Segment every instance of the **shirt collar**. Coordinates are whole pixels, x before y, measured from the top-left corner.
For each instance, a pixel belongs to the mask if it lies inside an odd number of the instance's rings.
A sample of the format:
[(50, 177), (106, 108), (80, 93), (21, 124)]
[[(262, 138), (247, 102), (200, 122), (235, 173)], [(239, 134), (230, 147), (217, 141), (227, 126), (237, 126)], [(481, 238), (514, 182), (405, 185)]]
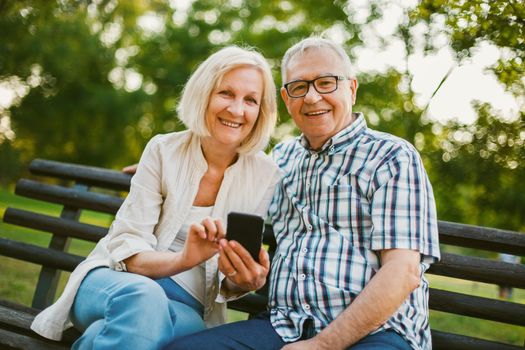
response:
[(326, 152), (332, 153), (337, 151), (348, 146), (355, 138), (366, 130), (367, 126), (366, 121), (363, 114), (359, 112), (353, 114), (355, 119), (352, 123), (345, 128), (340, 131), (328, 140), (325, 143), (319, 150), (313, 150), (310, 145), (304, 134), (299, 137), (299, 141), (302, 146), (307, 150), (311, 152), (321, 153)]

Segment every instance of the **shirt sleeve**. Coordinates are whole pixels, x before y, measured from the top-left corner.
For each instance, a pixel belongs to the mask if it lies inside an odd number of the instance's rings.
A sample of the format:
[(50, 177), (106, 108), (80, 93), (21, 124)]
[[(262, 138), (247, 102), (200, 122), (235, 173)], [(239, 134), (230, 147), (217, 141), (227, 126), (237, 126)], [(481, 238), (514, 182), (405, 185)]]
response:
[(215, 302), (219, 303), (223, 303), (235, 300), (240, 298), (250, 293), (250, 291), (239, 291), (235, 292), (230, 290), (226, 287), (225, 281), (226, 277), (222, 272), (218, 271), (218, 288), (219, 292), (215, 300)]
[(136, 172), (132, 179), (129, 193), (116, 215), (108, 234), (108, 249), (110, 256), (110, 267), (117, 270), (125, 270), (125, 266), (121, 261), (141, 251), (154, 251), (157, 244), (157, 237), (153, 234), (155, 226), (158, 222), (163, 200), (161, 188), (161, 167), (162, 161), (159, 150), (158, 135), (148, 143), (142, 155)]
[(435, 262), (440, 258), (436, 211), (435, 202), (432, 188), (418, 153), (412, 148), (402, 147), (394, 155), (379, 166), (372, 180), (374, 190), (371, 201), (372, 230), (371, 234), (370, 249), (375, 250), (394, 249), (392, 248), (418, 250), (422, 255), (422, 262), (427, 263)]

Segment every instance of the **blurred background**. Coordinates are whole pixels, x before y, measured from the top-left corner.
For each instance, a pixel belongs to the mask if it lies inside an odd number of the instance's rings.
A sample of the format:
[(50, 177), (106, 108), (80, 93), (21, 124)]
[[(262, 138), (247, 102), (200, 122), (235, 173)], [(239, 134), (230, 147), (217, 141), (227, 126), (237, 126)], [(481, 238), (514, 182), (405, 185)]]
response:
[[(227, 44), (255, 46), (270, 60), (276, 82), (280, 86), (280, 60), (287, 48), (304, 37), (321, 33), (343, 44), (353, 60), (360, 85), (355, 110), (364, 112), (370, 127), (406, 138), (419, 150), (434, 188), (439, 219), (525, 232), (525, 6), (522, 0), (300, 0), (125, 0), (0, 0), (0, 217), (8, 205), (53, 215), (60, 215), (60, 206), (13, 195), (15, 181), (26, 174), (27, 164), (36, 157), (117, 169), (137, 162), (145, 144), (154, 134), (182, 130), (175, 109), (182, 88), (191, 72), (212, 52)], [(477, 336), (492, 334), (491, 339), (522, 345), (524, 340), (523, 330), (519, 327), (432, 311), (430, 319), (433, 328)], [(39, 266), (0, 256), (0, 298), (30, 306)], [(498, 286), (430, 275), (429, 279), (432, 287), (492, 298), (504, 297), (519, 303), (525, 303), (525, 290), (518, 290), (511, 296), (498, 294)], [(49, 245), (49, 235), (0, 222), (0, 236), (42, 246)], [(298, 133), (279, 100), (280, 119), (272, 144)], [(108, 227), (113, 216), (84, 211), (82, 221)], [(92, 249), (92, 245), (74, 240), (69, 252), (84, 256)], [(474, 251), (477, 255), (497, 260), (497, 253)], [(246, 317), (229, 312), (229, 321)], [(60, 284), (62, 289), (68, 274), (63, 274)]]
[[(136, 162), (145, 144), (152, 135), (183, 129), (174, 112), (183, 84), (196, 65), (219, 47), (229, 44), (256, 46), (273, 65), (276, 82), (280, 85), (280, 58), (289, 46), (312, 33), (322, 33), (345, 45), (354, 62), (360, 84), (356, 111), (363, 111), (371, 127), (403, 137), (413, 143), (421, 153), (435, 189), (440, 219), (525, 231), (525, 177), (524, 22), (524, 3), (516, 0), (470, 1), (426, 0), (422, 1), (400, 0), (347, 1), (281, 0), (177, 1), (111, 0), (77, 1), (71, 0), (0, 0), (0, 182), (5, 188), (21, 175), (29, 161), (36, 157), (114, 168)], [(274, 142), (298, 133), (280, 101), (280, 119)]]
[[(289, 46), (312, 33), (321, 33), (345, 45), (354, 62), (360, 84), (356, 111), (363, 111), (371, 128), (392, 133), (413, 143), (420, 152), (434, 187), (440, 219), (525, 231), (525, 99), (524, 94), (525, 8), (522, 1), (512, 0), (471, 1), (431, 0), (416, 1), (404, 0), (341, 1), (297, 0), (171, 0), (112, 0), (75, 1), (70, 0), (0, 0), (0, 184), (5, 192), (26, 169), (28, 162), (36, 157), (119, 169), (138, 160), (144, 145), (155, 134), (181, 130), (183, 125), (176, 119), (175, 109), (182, 87), (196, 65), (221, 46), (231, 44), (256, 46), (273, 65), (276, 82), (280, 85), (280, 58)], [(273, 143), (298, 133), (280, 101), (280, 119)]]

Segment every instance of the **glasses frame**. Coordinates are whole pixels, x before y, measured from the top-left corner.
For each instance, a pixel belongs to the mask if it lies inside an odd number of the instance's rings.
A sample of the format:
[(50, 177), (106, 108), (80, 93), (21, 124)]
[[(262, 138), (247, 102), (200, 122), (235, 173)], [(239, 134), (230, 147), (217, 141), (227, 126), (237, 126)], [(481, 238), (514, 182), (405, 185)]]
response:
[[(287, 95), (291, 98), (299, 98), (303, 97), (307, 95), (311, 86), (313, 86), (316, 92), (320, 94), (328, 94), (333, 92), (337, 90), (338, 88), (338, 82), (341, 80), (352, 80), (352, 78), (347, 77), (343, 76), (331, 75), (324, 75), (326, 76), (321, 76), (316, 78), (312, 80), (295, 80), (287, 83), (283, 85), (286, 91)], [(330, 91), (322, 92), (318, 90), (315, 84), (316, 81), (320, 79), (326, 78), (328, 77), (332, 77), (336, 79), (335, 87), (334, 89)], [(308, 84), (308, 86), (305, 93), (301, 95), (297, 96), (292, 96), (288, 88), (291, 84), (297, 83), (298, 82), (303, 82)]]

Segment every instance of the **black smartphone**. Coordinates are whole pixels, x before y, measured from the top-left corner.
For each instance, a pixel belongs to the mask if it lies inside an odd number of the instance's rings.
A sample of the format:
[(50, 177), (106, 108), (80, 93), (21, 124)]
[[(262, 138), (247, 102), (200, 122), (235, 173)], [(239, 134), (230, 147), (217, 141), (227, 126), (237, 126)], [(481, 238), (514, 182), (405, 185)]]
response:
[(227, 229), (226, 238), (229, 240), (234, 240), (240, 243), (251, 255), (254, 260), (258, 262), (259, 261), (258, 257), (262, 244), (264, 225), (264, 221), (262, 217), (255, 215), (237, 212), (229, 212), (227, 220)]

